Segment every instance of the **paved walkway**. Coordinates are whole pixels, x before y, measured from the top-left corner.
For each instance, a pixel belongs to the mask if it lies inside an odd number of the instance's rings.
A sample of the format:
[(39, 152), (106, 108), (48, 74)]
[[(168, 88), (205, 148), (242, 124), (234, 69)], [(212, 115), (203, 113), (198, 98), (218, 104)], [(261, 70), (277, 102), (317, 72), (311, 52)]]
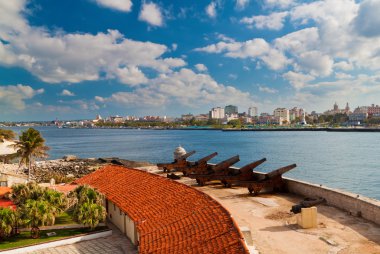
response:
[(105, 253), (120, 254), (136, 254), (138, 253), (132, 244), (115, 226), (110, 223), (108, 223), (109, 228), (113, 230), (112, 236), (76, 243), (53, 248), (48, 248), (28, 253), (30, 254), (101, 254)]

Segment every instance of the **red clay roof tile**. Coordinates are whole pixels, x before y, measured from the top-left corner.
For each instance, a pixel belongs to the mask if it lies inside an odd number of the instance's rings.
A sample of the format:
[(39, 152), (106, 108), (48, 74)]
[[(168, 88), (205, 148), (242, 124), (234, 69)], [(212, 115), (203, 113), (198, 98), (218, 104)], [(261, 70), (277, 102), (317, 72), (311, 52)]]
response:
[(140, 237), (139, 242), (139, 253), (208, 253), (249, 253), (245, 245), (242, 235), (228, 212), (216, 201), (207, 195), (195, 189), (170, 179), (135, 169), (131, 169), (119, 166), (105, 166), (95, 172), (77, 180), (77, 184), (87, 184), (97, 189), (126, 213), (130, 218), (136, 222)]

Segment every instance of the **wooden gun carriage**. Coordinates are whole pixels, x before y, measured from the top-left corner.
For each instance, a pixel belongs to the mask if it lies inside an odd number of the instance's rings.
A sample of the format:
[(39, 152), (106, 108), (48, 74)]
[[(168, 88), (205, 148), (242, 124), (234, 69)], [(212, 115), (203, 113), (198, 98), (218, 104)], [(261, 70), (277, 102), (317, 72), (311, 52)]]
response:
[(283, 182), (282, 175), (283, 174), (291, 170), (296, 167), (296, 164), (292, 164), (287, 166), (286, 166), (272, 171), (268, 173), (263, 173), (253, 172), (253, 176), (252, 178), (248, 178), (234, 182), (236, 185), (247, 187), (250, 194), (252, 194), (257, 195), (262, 189), (267, 188), (271, 188), (275, 191), (282, 189), (284, 184)]
[(157, 164), (158, 167), (163, 169), (163, 172), (169, 172), (172, 170), (180, 170), (188, 167), (189, 165), (189, 161), (188, 163), (187, 158), (191, 156), (196, 153), (196, 151), (192, 151), (174, 160), (174, 162), (170, 163), (161, 163)]
[(184, 176), (186, 176), (192, 173), (205, 173), (209, 170), (210, 164), (209, 166), (207, 162), (219, 154), (216, 152), (202, 158), (195, 162), (192, 162), (188, 163), (188, 166), (177, 170), (182, 172)]

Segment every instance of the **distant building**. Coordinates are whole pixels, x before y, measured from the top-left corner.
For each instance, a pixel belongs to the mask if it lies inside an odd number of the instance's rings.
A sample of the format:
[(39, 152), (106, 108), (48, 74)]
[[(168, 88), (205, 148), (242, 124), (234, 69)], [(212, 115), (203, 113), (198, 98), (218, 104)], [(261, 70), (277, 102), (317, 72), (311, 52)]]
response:
[(362, 113), (367, 113), (368, 115), (368, 107), (366, 106), (360, 106), (362, 107), (357, 107), (354, 111), (353, 113), (355, 114)]
[(184, 121), (188, 121), (192, 119), (193, 117), (194, 119), (194, 115), (189, 113), (190, 114), (183, 114), (181, 117), (182, 120)]
[(116, 115), (117, 116), (110, 116), (109, 118), (111, 122), (116, 123), (120, 123), (124, 122), (124, 118), (120, 116)]
[(273, 114), (275, 118), (278, 118), (279, 122), (280, 125), (284, 123), (286, 120), (286, 123), (289, 123), (290, 121), (289, 110), (285, 108), (279, 108), (275, 109)]
[(214, 119), (223, 119), (225, 116), (225, 111), (224, 109), (220, 107), (215, 107), (217, 108), (212, 108), (210, 112), (209, 113), (209, 118)]
[(348, 103), (347, 101), (345, 109), (345, 113), (348, 114), (350, 113), (350, 108)]
[(298, 120), (299, 118), (300, 120), (304, 113), (304, 110), (301, 108), (295, 107), (289, 110), (289, 120), (292, 121), (297, 119), (298, 117)]
[(195, 120), (200, 121), (207, 121), (209, 117), (207, 114), (198, 114), (200, 115), (196, 115), (195, 118), (194, 116)]
[(336, 111), (340, 110), (339, 109), (338, 105), (335, 101), (334, 107), (333, 105), (333, 110)]
[(380, 114), (380, 109), (379, 105), (376, 105), (376, 107), (373, 103), (369, 108), (368, 106), (368, 115), (372, 116), (374, 114)]
[(238, 114), (238, 107), (233, 105), (227, 105), (229, 106), (225, 106), (224, 113), (227, 115)]
[(368, 113), (355, 113), (355, 112), (349, 115), (349, 124), (354, 125), (361, 125), (368, 117)]
[(248, 110), (248, 116), (253, 117), (257, 117), (258, 115), (258, 111), (257, 107), (249, 107)]

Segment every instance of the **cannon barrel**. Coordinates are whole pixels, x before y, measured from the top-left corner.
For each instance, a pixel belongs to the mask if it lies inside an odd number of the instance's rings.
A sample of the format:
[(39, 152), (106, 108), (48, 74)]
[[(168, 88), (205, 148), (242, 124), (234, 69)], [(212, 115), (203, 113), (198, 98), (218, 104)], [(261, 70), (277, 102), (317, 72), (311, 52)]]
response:
[(204, 163), (208, 163), (206, 162), (210, 160), (219, 154), (216, 152), (215, 152), (211, 154), (198, 160), (196, 163), (199, 164)]
[(252, 170), (266, 161), (266, 158), (263, 158), (263, 159), (256, 161), (246, 165), (241, 168), (240, 167), (240, 172), (243, 174), (245, 174), (249, 172), (252, 172)]
[(280, 176), (285, 173), (291, 170), (296, 167), (296, 164), (293, 164), (286, 166), (272, 171), (266, 174), (266, 178), (269, 179), (279, 176)]
[(185, 160), (189, 157), (196, 153), (195, 149), (194, 151), (191, 151), (179, 157), (178, 160)]
[(217, 172), (226, 169), (232, 165), (240, 161), (239, 155), (237, 155), (230, 158), (219, 163), (213, 167), (214, 172)]

